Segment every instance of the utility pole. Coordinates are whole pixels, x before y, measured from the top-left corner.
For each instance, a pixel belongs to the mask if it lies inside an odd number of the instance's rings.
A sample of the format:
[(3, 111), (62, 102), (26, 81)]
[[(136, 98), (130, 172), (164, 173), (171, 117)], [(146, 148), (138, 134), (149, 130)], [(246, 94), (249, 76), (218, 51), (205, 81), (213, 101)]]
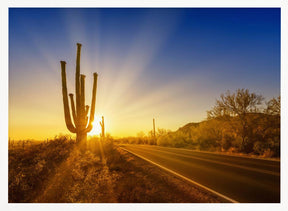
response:
[(154, 143), (152, 144), (156, 144), (156, 138), (155, 125), (155, 120), (153, 117), (153, 135)]

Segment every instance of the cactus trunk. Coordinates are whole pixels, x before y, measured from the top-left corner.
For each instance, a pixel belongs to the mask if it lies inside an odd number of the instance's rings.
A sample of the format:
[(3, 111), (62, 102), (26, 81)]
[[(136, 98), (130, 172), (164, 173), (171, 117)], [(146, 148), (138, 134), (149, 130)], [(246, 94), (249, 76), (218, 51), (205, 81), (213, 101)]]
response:
[(87, 133), (76, 133), (76, 143), (78, 143), (78, 144), (80, 148), (80, 149), (85, 151), (87, 143)]
[(76, 87), (75, 85), (76, 99), (76, 107), (73, 98), (73, 94), (69, 94), (71, 106), (72, 116), (75, 125), (73, 125), (70, 113), (68, 98), (66, 78), (66, 61), (61, 61), (62, 90), (64, 110), (64, 113), (66, 125), (69, 131), (76, 134), (76, 141), (79, 145), (82, 150), (85, 150), (86, 146), (87, 138), (87, 133), (91, 131), (92, 127), (92, 122), (94, 121), (95, 107), (96, 98), (97, 80), (98, 75), (95, 72), (93, 75), (94, 79), (93, 81), (92, 100), (91, 104), (90, 119), (88, 123), (89, 106), (85, 104), (85, 75), (80, 75), (80, 62), (81, 44), (77, 43), (76, 71), (75, 78)]
[(102, 123), (101, 121), (99, 122), (101, 127), (101, 136), (103, 140), (105, 137), (105, 127), (104, 120), (104, 116), (102, 116)]

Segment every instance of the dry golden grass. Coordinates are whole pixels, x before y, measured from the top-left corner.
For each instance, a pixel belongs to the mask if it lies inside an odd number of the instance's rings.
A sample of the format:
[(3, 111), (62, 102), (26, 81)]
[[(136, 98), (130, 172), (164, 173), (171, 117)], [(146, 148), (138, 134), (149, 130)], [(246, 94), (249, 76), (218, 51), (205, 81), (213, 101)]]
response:
[(54, 175), (57, 168), (70, 154), (75, 144), (64, 137), (62, 137), (46, 143), (35, 144), (24, 147), (26, 148), (19, 147), (13, 148), (9, 150), (9, 202), (32, 202), (34, 198), (42, 192), (46, 185), (46, 181), (53, 175)]
[(99, 150), (99, 141), (95, 140), (90, 146), (90, 150), (85, 153), (81, 153), (74, 142), (63, 137), (45, 144), (31, 145), (30, 147), (13, 149), (9, 150), (9, 202), (15, 203), (19, 202), (50, 203), (172, 203), (176, 202), (180, 203), (207, 202), (220, 202), (217, 198), (203, 192), (179, 179), (140, 159), (135, 157), (115, 146), (111, 140), (107, 140), (103, 146), (105, 154), (105, 162), (101, 161)]

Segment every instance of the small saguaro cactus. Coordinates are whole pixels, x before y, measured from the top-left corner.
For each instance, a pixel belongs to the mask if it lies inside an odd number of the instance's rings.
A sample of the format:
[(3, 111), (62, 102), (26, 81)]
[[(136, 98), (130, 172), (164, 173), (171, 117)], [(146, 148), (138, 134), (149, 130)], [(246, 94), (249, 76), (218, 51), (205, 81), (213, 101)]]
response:
[[(97, 73), (93, 73), (94, 80), (93, 83), (92, 98), (89, 123), (88, 118), (89, 107), (87, 104), (85, 107), (85, 75), (80, 74), (80, 60), (81, 44), (77, 43), (76, 71), (75, 77), (75, 81), (76, 85), (75, 87), (76, 97), (76, 108), (74, 102), (73, 94), (69, 94), (71, 106), (72, 119), (70, 115), (70, 110), (68, 100), (67, 88), (66, 81), (66, 61), (61, 61), (62, 90), (63, 98), (64, 112), (66, 125), (69, 131), (76, 134), (76, 142), (80, 145), (82, 149), (86, 149), (87, 133), (91, 131), (93, 126), (92, 124), (94, 120), (95, 106), (96, 99), (97, 79), (98, 76)], [(74, 126), (72, 122), (73, 117)]]
[(104, 120), (104, 116), (102, 116), (102, 123), (101, 121), (99, 122), (101, 127), (101, 137), (104, 138), (105, 138), (105, 129)]

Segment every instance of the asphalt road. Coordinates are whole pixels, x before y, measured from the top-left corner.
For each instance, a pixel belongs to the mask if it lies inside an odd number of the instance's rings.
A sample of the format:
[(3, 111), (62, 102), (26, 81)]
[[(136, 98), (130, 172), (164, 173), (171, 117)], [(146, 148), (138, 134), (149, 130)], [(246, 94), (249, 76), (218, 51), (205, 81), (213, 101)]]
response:
[(122, 147), (153, 162), (179, 174), (187, 178), (219, 193), (241, 203), (280, 203), (280, 162), (268, 160), (248, 158), (236, 156), (221, 155), (212, 153), (207, 153), (184, 149), (142, 145), (122, 145)]

